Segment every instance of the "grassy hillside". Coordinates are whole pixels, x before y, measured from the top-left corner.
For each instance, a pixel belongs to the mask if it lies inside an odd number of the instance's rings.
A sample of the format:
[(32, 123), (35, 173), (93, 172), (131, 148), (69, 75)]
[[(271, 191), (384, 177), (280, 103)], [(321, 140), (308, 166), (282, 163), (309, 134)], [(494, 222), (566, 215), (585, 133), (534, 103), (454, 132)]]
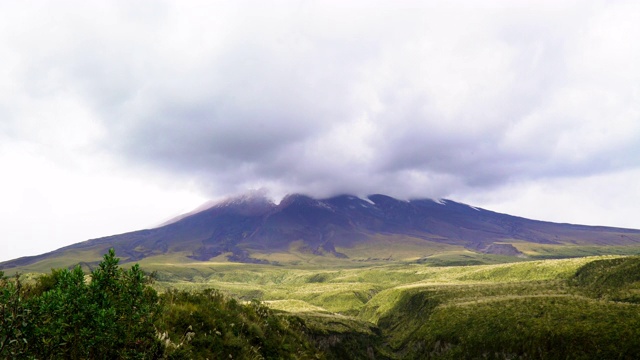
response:
[[(231, 263), (214, 259), (208, 262), (188, 261), (179, 256), (167, 263), (163, 257), (148, 257), (139, 262), (142, 268), (156, 273), (157, 280), (154, 286), (162, 293), (172, 289), (200, 292), (213, 287), (230, 299), (238, 299), (240, 304), (254, 304), (257, 299), (292, 326), (303, 330), (306, 338), (324, 358), (437, 359), (478, 358), (501, 359), (531, 358), (552, 359), (571, 359), (635, 358), (640, 349), (640, 257), (612, 255), (549, 260), (523, 261), (480, 265), (450, 266), (461, 263), (501, 261), (498, 255), (480, 255), (456, 250), (427, 257), (423, 261), (370, 263), (358, 262), (329, 266), (308, 262), (289, 266)], [(436, 259), (447, 266), (435, 266)]]
[(333, 268), (311, 266), (303, 267), (282, 267), (253, 264), (223, 263), (165, 264), (142, 261), (141, 266), (150, 271), (156, 271), (158, 278), (157, 285), (162, 288), (197, 289), (208, 287), (217, 288), (239, 297), (248, 299), (252, 296), (261, 300), (276, 300), (291, 299), (315, 301), (317, 306), (323, 307), (324, 303), (317, 298), (329, 298), (328, 293), (335, 295), (341, 293), (349, 294), (360, 302), (367, 302), (374, 295), (386, 289), (399, 289), (437, 284), (448, 286), (455, 284), (480, 284), (490, 282), (514, 282), (565, 279), (569, 277), (582, 265), (602, 257), (555, 260), (533, 261), (513, 263), (475, 266), (453, 266), (439, 267), (428, 264), (407, 263), (372, 266)]
[[(337, 246), (335, 251), (348, 257), (338, 257), (331, 253), (318, 254), (309, 252), (302, 241), (293, 241), (288, 248), (270, 251), (250, 252), (251, 259), (273, 265), (268, 267), (262, 267), (258, 264), (251, 264), (228, 261), (232, 253), (223, 253), (206, 261), (193, 260), (191, 251), (186, 248), (172, 248), (166, 252), (150, 253), (144, 258), (131, 258), (125, 253), (121, 258), (123, 263), (139, 263), (145, 267), (167, 273), (167, 276), (189, 277), (199, 274), (205, 278), (221, 269), (259, 268), (269, 272), (272, 267), (300, 270), (338, 268), (364, 268), (378, 266), (390, 266), (414, 264), (443, 267), (452, 266), (483, 265), (532, 261), (534, 260), (571, 258), (612, 255), (640, 255), (640, 245), (627, 244), (623, 246), (605, 246), (576, 243), (550, 244), (543, 244), (507, 239), (496, 244), (511, 246), (522, 254), (517, 256), (492, 254), (469, 250), (459, 245), (452, 245), (406, 236), (394, 236), (379, 234), (370, 238), (366, 243), (356, 244), (346, 247)], [(33, 261), (23, 261), (19, 259), (0, 264), (0, 268), (7, 274), (20, 273), (47, 273), (53, 268), (71, 268), (79, 264), (87, 271), (94, 269), (103, 255), (110, 248), (108, 244), (89, 246), (72, 246), (65, 250), (39, 256)]]
[(341, 335), (350, 338), (339, 349), (367, 346), (377, 358), (568, 358), (629, 358), (640, 351), (640, 288), (640, 257), (599, 256), (571, 259), (531, 261), (503, 264), (437, 267), (430, 264), (407, 263), (351, 268), (324, 269), (313, 266), (290, 268), (250, 264), (211, 264), (178, 272), (172, 271), (166, 266), (154, 265), (160, 276), (157, 285), (161, 288), (198, 289), (213, 287), (240, 299), (259, 299), (273, 309), (308, 322), (309, 329), (339, 340)]

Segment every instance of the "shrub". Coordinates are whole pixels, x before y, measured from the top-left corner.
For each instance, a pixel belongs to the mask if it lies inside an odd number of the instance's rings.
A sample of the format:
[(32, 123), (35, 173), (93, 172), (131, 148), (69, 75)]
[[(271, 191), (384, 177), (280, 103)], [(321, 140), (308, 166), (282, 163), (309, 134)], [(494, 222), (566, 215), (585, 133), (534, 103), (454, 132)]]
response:
[(30, 323), (30, 311), (25, 301), (25, 291), (18, 275), (16, 275), (14, 280), (8, 279), (1, 270), (0, 273), (0, 358), (21, 358), (26, 357), (29, 344), (27, 339), (27, 335), (32, 327)]
[(34, 286), (23, 287), (17, 276), (14, 282), (2, 277), (0, 284), (0, 358), (15, 358), (118, 359), (144, 359), (159, 358), (163, 351), (160, 341), (156, 338), (153, 323), (158, 313), (159, 305), (157, 293), (149, 285), (149, 280), (136, 264), (128, 272), (118, 267), (119, 260), (111, 248), (87, 282), (84, 273), (78, 265), (75, 269), (52, 270), (52, 274), (41, 277)]

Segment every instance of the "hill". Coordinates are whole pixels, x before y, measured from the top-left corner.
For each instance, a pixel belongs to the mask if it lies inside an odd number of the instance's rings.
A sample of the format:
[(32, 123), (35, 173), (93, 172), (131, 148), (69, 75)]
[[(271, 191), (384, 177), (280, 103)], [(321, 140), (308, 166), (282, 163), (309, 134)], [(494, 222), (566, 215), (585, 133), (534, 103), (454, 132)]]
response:
[(419, 262), (440, 265), (458, 265), (506, 262), (529, 258), (556, 258), (608, 254), (636, 254), (640, 252), (640, 230), (553, 223), (527, 219), (491, 211), (448, 200), (417, 199), (406, 201), (379, 194), (363, 199), (348, 194), (320, 200), (295, 193), (286, 197), (277, 205), (265, 197), (248, 195), (227, 200), (159, 227), (85, 241), (41, 255), (21, 258), (0, 263), (0, 269), (19, 269), (23, 271), (47, 271), (53, 267), (68, 267), (79, 263), (91, 269), (110, 248), (114, 248), (124, 262), (169, 263), (195, 266), (199, 264), (226, 262), (320, 266), (324, 264), (345, 265), (398, 262)]
[[(438, 267), (425, 264), (389, 264), (352, 268), (298, 269), (260, 264), (230, 264), (216, 266), (214, 271), (206, 272), (207, 266), (179, 273), (160, 268), (157, 285), (162, 291), (173, 288), (194, 291), (213, 287), (237, 299), (246, 300), (257, 299), (269, 307), (293, 319), (302, 319), (317, 344), (330, 358), (409, 359), (532, 359), (635, 359), (640, 349), (639, 305), (640, 301), (640, 259), (636, 257), (599, 256), (568, 259), (531, 261), (491, 265)], [(346, 356), (342, 354), (361, 354), (357, 356)]]

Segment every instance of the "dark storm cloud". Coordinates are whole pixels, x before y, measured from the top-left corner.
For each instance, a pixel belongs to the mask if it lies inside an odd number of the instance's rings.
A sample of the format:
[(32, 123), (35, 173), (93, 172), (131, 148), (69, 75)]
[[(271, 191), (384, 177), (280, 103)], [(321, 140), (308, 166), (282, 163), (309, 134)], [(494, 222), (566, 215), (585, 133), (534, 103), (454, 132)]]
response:
[[(27, 65), (36, 85), (29, 91), (42, 94), (53, 83), (85, 100), (101, 123), (105, 135), (95, 145), (134, 165), (149, 167), (194, 180), (217, 195), (261, 186), (316, 194), (385, 192), (400, 196), (446, 196), (453, 192), (499, 186), (523, 179), (589, 175), (636, 166), (639, 135), (638, 65), (613, 60), (640, 54), (633, 35), (640, 33), (632, 15), (638, 8), (624, 3), (604, 9), (598, 1), (583, 5), (515, 2), (507, 6), (435, 3), (405, 3), (402, 7), (365, 3), (285, 3), (270, 7), (246, 7), (230, 3), (201, 4), (161, 3), (153, 13), (133, 12), (125, 2), (109, 7), (100, 21), (68, 15), (89, 30), (69, 40), (64, 24), (53, 21), (51, 38), (61, 46), (42, 49)], [(622, 36), (628, 38), (617, 46), (608, 43)], [(607, 47), (607, 56), (599, 54), (599, 44)], [(91, 9), (83, 9), (98, 19), (100, 14)], [(609, 21), (610, 17), (623, 17), (625, 21)]]

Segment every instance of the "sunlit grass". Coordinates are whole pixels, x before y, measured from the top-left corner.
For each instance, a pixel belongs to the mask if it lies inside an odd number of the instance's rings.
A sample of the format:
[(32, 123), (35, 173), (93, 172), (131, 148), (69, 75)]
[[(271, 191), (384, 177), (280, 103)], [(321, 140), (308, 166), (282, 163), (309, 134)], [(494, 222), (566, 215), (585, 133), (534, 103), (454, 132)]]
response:
[[(267, 265), (224, 263), (199, 263), (196, 267), (190, 264), (158, 265), (159, 280), (156, 286), (161, 290), (173, 287), (184, 290), (199, 290), (205, 288), (216, 288), (228, 294), (245, 300), (256, 299), (264, 301), (298, 301), (329, 312), (353, 315), (360, 314), (363, 320), (374, 322), (393, 308), (400, 297), (406, 290), (417, 291), (428, 290), (446, 293), (463, 301), (469, 296), (486, 296), (474, 289), (486, 289), (492, 297), (496, 291), (509, 295), (513, 291), (522, 292), (528, 289), (544, 290), (540, 283), (546, 281), (552, 282), (568, 278), (583, 264), (603, 257), (557, 260), (544, 260), (492, 265), (435, 267), (427, 264), (392, 264), (366, 267), (323, 270), (312, 267), (276, 267)], [(508, 288), (505, 284), (535, 281), (534, 285)], [(288, 310), (279, 306), (279, 310), (295, 311), (293, 306)]]
[(378, 234), (369, 239), (366, 243), (362, 243), (349, 247), (340, 247), (335, 250), (346, 255), (354, 261), (399, 261), (409, 261), (416, 260), (442, 252), (463, 250), (463, 247), (446, 244), (408, 236), (401, 237)]
[[(161, 292), (171, 288), (194, 291), (212, 287), (234, 298), (246, 301), (257, 299), (272, 309), (291, 317), (304, 319), (314, 331), (343, 333), (372, 334), (380, 330), (386, 342), (400, 358), (423, 357), (428, 347), (431, 354), (442, 354), (445, 359), (474, 352), (466, 343), (482, 348), (482, 340), (491, 345), (505, 343), (504, 352), (500, 346), (494, 348), (498, 357), (514, 358), (522, 351), (538, 354), (534, 348), (522, 348), (524, 339), (535, 339), (531, 346), (547, 346), (546, 337), (564, 337), (576, 343), (555, 343), (548, 345), (572, 350), (578, 341), (587, 340), (612, 354), (612, 348), (594, 337), (593, 331), (602, 331), (609, 340), (615, 339), (615, 332), (634, 336), (639, 333), (629, 329), (628, 319), (639, 320), (635, 313), (640, 302), (639, 258), (614, 255), (502, 263), (499, 256), (454, 249), (414, 261), (345, 262), (335, 257), (323, 265), (302, 259), (309, 254), (300, 253), (300, 263), (284, 266), (224, 262), (223, 256), (206, 261), (185, 260), (185, 254), (151, 257), (140, 261), (144, 270), (157, 272), (157, 280), (154, 286)], [(486, 332), (502, 329), (500, 334), (492, 334), (487, 337), (476, 337), (473, 332)], [(486, 264), (469, 266), (452, 266), (453, 264), (478, 261)], [(507, 334), (512, 327), (520, 330), (522, 336)], [(572, 321), (579, 336), (570, 335)], [(565, 312), (568, 320), (555, 319)], [(74, 256), (88, 255), (77, 251)], [(448, 266), (434, 266), (441, 262)], [(577, 281), (576, 272), (581, 274)]]
[(530, 258), (538, 258), (542, 259), (549, 258), (567, 258), (592, 256), (613, 255), (636, 255), (640, 254), (640, 246), (626, 245), (628, 246), (600, 246), (584, 244), (562, 244), (558, 245), (546, 244), (541, 244), (518, 241), (509, 241), (505, 242), (511, 244)]
[(301, 300), (288, 299), (286, 300), (274, 300), (264, 301), (263, 303), (274, 310), (278, 310), (296, 313), (306, 312), (321, 313), (329, 313), (327, 310), (321, 307), (312, 305), (306, 302)]

